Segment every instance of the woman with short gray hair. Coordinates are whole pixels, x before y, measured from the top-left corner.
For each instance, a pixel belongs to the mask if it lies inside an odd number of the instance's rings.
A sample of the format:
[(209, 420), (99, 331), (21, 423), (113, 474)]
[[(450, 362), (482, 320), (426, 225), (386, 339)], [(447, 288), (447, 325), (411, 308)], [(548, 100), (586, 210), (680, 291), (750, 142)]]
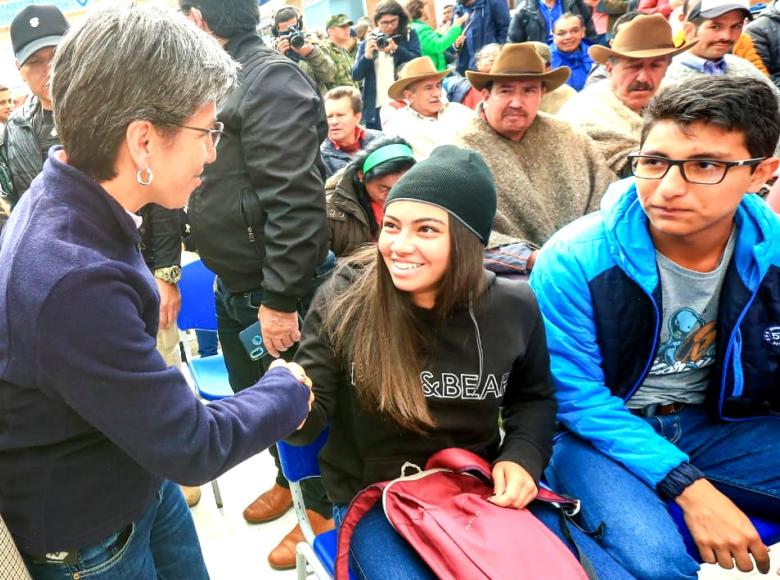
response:
[(62, 41), (53, 64), (52, 88), (55, 122), (63, 146), (52, 148), (43, 171), (16, 207), (0, 239), (0, 319), (7, 330), (0, 337), (0, 513), (34, 578), (208, 578), (190, 513), (175, 482), (194, 486), (208, 481), (297, 429), (310, 409), (310, 391), (300, 367), (280, 361), (256, 385), (230, 398), (205, 406), (194, 397), (180, 371), (166, 365), (154, 347), (159, 314), (157, 289), (140, 255), (137, 210), (151, 202), (170, 209), (182, 207), (199, 183), (205, 164), (215, 162), (222, 127), (216, 121), (216, 105), (236, 81), (236, 65), (214, 40), (174, 13), (142, 6), (97, 11)]

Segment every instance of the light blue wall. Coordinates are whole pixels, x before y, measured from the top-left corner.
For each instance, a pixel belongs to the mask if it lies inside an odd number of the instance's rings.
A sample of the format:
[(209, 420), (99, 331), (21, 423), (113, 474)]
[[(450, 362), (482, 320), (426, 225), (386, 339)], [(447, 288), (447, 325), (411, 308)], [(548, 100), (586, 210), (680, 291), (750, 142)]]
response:
[(320, 0), (310, 3), (304, 1), (304, 16), (306, 28), (310, 30), (316, 29), (325, 30), (325, 24), (328, 18), (332, 15), (340, 13), (346, 13), (354, 22), (363, 15), (363, 4), (362, 0)]

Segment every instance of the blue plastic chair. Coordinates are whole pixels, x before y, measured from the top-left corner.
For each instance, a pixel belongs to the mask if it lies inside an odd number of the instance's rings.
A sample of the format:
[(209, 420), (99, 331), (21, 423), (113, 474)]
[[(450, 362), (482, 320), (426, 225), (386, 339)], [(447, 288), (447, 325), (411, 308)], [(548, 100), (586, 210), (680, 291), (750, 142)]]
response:
[[(217, 323), (214, 296), (214, 288), (215, 274), (206, 268), (202, 261), (199, 259), (183, 266), (179, 288), (181, 296), (181, 309), (177, 320), (180, 330), (217, 330)], [(192, 377), (198, 395), (203, 399), (209, 401), (217, 400), (234, 395), (230, 385), (223, 355), (219, 354), (213, 356), (193, 358), (184, 342), (180, 342), (182, 358)], [(223, 503), (217, 480), (211, 481), (217, 507), (222, 509)]]
[[(702, 561), (697, 547), (686, 525), (681, 508), (673, 501), (667, 502), (669, 511), (673, 518), (682, 536), (689, 554), (698, 562)], [(780, 541), (780, 521), (772, 521), (749, 514), (751, 521), (765, 544), (770, 546)]]
[(305, 446), (294, 446), (281, 441), (277, 443), (281, 468), (290, 485), (295, 512), (306, 542), (300, 542), (296, 548), (296, 569), (300, 580), (307, 578), (307, 566), (318, 579), (325, 580), (333, 577), (337, 548), (337, 530), (331, 530), (316, 536), (313, 531), (306, 512), (300, 482), (307, 478), (320, 476), (320, 469), (318, 459), (319, 452), (327, 440), (328, 432), (326, 429), (313, 443)]

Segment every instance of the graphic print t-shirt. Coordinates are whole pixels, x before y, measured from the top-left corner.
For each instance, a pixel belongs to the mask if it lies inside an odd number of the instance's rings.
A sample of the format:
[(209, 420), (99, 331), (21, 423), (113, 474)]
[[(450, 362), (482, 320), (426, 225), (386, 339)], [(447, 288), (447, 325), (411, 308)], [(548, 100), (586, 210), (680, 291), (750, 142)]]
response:
[(663, 317), (660, 341), (650, 372), (641, 386), (627, 404), (630, 409), (641, 408), (653, 404), (663, 405), (678, 402), (689, 404), (701, 404), (704, 399), (716, 353), (716, 322), (721, 289), (726, 270), (733, 254), (734, 238), (732, 233), (719, 264), (715, 270), (705, 273), (685, 269), (656, 251), (656, 256), (662, 289)]

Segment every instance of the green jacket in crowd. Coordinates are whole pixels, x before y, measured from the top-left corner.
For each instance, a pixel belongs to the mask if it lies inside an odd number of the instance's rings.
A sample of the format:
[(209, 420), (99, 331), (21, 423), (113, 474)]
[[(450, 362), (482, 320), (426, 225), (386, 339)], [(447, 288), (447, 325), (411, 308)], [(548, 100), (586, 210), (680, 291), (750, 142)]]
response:
[(337, 86), (352, 86), (358, 88), (358, 83), (352, 79), (352, 69), (354, 61), (347, 50), (337, 45), (333, 41), (329, 40), (320, 46), (329, 56), (334, 66), (334, 79), (332, 85), (328, 88), (333, 88)]
[(438, 71), (444, 71), (447, 67), (444, 52), (453, 45), (455, 41), (462, 33), (462, 26), (454, 25), (444, 34), (440, 34), (429, 25), (424, 22), (419, 20), (414, 20), (412, 26), (419, 38), (422, 56), (429, 56), (433, 61)]

